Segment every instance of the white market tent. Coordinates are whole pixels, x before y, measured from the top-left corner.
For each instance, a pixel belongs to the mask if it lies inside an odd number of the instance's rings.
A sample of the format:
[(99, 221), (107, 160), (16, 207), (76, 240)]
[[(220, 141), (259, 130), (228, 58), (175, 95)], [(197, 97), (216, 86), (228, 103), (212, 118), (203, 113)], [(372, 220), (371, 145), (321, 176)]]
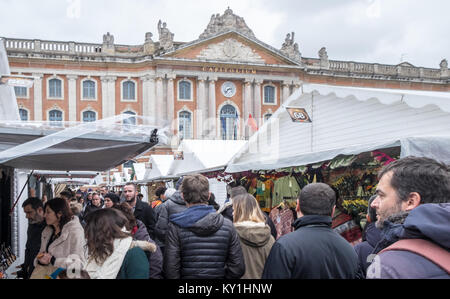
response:
[[(266, 170), (305, 165), (330, 160), (339, 155), (351, 155), (378, 149), (401, 146), (401, 157), (409, 155), (433, 157), (450, 165), (450, 93), (419, 91), (329, 86), (316, 84), (305, 84), (290, 97), (231, 160), (225, 172), (233, 173), (251, 170)], [(293, 122), (286, 108), (304, 108), (313, 122), (307, 123)]]
[(147, 169), (143, 179), (143, 181), (152, 181), (160, 179), (158, 178), (166, 177), (168, 173), (170, 167), (174, 160), (174, 159), (173, 155), (151, 155), (150, 158), (149, 163), (151, 164), (151, 168)]
[(238, 151), (241, 148), (248, 142), (244, 140), (183, 140), (178, 149), (179, 152), (183, 152), (183, 160), (174, 160), (171, 165), (167, 175), (172, 176), (179, 176), (197, 173), (204, 173), (224, 169), (229, 161)]

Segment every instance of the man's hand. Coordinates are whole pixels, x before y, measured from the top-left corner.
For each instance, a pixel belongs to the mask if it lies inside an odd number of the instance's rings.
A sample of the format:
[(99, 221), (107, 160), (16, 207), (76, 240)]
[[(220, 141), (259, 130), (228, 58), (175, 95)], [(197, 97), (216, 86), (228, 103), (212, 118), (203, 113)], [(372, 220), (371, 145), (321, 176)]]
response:
[(42, 265), (46, 265), (50, 264), (52, 256), (48, 253), (39, 253), (37, 257), (38, 260)]

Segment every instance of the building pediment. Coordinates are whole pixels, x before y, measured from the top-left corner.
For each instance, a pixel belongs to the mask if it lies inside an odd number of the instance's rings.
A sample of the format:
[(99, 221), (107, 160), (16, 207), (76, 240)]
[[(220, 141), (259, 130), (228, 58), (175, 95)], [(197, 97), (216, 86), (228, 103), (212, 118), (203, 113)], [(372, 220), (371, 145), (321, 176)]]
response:
[(268, 65), (299, 65), (279, 51), (255, 39), (250, 38), (234, 31), (225, 33), (221, 33), (208, 39), (202, 39), (186, 44), (179, 48), (171, 52), (162, 55), (162, 57), (169, 57), (181, 59), (204, 61), (216, 61), (257, 64)]

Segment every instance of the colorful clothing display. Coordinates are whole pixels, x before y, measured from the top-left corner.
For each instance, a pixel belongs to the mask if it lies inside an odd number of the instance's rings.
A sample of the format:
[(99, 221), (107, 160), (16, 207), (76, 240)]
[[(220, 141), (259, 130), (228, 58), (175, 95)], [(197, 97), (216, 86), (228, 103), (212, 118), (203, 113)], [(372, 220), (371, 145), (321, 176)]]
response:
[(294, 231), (294, 227), (291, 225), (294, 223), (295, 219), (292, 209), (285, 207), (281, 208), (277, 207), (270, 212), (269, 216), (274, 223), (277, 232), (277, 236), (276, 238), (277, 240), (282, 236), (289, 233)]
[(278, 179), (274, 183), (274, 189), (272, 201), (272, 206), (276, 206), (280, 204), (284, 200), (296, 200), (301, 190), (294, 176), (285, 176)]
[(354, 219), (349, 215), (339, 211), (336, 208), (335, 214), (333, 218), (332, 224), (332, 228), (345, 239), (354, 246), (362, 241), (362, 233), (361, 229)]

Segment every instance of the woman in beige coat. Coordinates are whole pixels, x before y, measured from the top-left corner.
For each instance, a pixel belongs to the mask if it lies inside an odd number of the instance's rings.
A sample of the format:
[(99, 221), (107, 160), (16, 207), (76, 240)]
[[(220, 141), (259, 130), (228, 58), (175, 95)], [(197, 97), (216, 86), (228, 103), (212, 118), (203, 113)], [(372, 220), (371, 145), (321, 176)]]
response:
[(251, 195), (247, 193), (233, 198), (233, 217), (234, 225), (240, 238), (240, 242), (245, 261), (246, 271), (242, 279), (260, 279), (264, 268), (265, 262), (275, 241), (271, 233), (270, 227), (265, 223), (266, 221), (265, 217), (256, 199)]
[(85, 262), (84, 252), (85, 242), (84, 230), (79, 221), (79, 218), (73, 215), (69, 206), (66, 200), (59, 198), (53, 198), (46, 203), (44, 209), (45, 213), (44, 215), (47, 225), (42, 234), (40, 252), (35, 259), (34, 264), (49, 265), (60, 268), (70, 268), (71, 270), (82, 269)]

